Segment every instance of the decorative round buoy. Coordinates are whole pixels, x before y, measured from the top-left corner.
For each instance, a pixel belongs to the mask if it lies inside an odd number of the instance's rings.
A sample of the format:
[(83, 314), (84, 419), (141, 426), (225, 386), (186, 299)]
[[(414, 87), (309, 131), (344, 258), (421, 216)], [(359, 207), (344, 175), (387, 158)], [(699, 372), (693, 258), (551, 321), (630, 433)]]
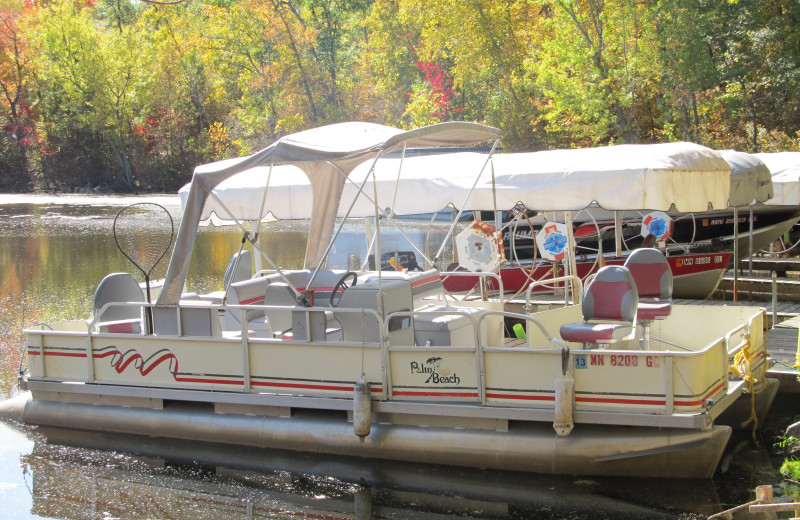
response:
[(545, 260), (554, 261), (564, 260), (565, 258), (568, 245), (567, 240), (567, 229), (565, 223), (547, 222), (540, 231), (536, 234), (536, 243), (540, 254)]
[(364, 373), (354, 387), (353, 410), (353, 424), (354, 432), (360, 439), (364, 443), (364, 438), (370, 434), (371, 428), (371, 393), (369, 385), (364, 378)]
[(660, 211), (655, 211), (650, 213), (649, 213), (643, 217), (641, 229), (641, 236), (646, 237), (649, 235), (653, 235), (657, 241), (663, 241), (671, 236), (673, 228), (673, 220), (667, 213)]

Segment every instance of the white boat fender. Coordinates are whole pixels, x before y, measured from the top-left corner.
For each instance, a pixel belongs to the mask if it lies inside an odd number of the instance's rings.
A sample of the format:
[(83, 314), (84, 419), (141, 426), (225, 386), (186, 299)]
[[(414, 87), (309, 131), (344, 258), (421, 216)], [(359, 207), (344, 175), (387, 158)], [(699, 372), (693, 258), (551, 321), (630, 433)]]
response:
[(569, 358), (569, 349), (565, 347), (562, 351), (562, 374), (557, 376), (554, 381), (555, 401), (555, 414), (553, 426), (558, 436), (568, 436), (574, 428), (573, 416), (574, 396), (574, 379), (571, 373), (567, 369), (567, 365)]
[(371, 393), (369, 385), (364, 378), (364, 373), (354, 387), (353, 410), (353, 423), (354, 433), (360, 438), (361, 442), (364, 442), (365, 437), (369, 435), (371, 430)]

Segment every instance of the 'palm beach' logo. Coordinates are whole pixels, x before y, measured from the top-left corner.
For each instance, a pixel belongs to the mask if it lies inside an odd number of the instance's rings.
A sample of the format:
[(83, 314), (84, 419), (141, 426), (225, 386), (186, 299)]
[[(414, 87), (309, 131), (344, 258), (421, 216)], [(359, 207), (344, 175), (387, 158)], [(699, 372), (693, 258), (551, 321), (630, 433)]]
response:
[(426, 384), (453, 384), (458, 385), (460, 382), (460, 378), (456, 373), (444, 368), (440, 367), (441, 357), (431, 357), (423, 362), (411, 361), (410, 366), (411, 374), (422, 374), (427, 375)]

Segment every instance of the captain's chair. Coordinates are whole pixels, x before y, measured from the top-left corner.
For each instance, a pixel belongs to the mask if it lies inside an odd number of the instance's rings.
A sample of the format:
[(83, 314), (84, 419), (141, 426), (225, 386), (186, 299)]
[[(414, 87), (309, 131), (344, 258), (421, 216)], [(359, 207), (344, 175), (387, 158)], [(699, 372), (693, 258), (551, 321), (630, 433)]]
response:
[(636, 313), (638, 302), (638, 296), (635, 283), (630, 272), (626, 267), (613, 265), (601, 268), (587, 288), (582, 304), (583, 322), (561, 325), (560, 334), (565, 341), (583, 343), (585, 348), (627, 340), (633, 337), (635, 331)]
[(669, 264), (661, 251), (651, 248), (641, 248), (633, 251), (624, 264), (631, 272), (637, 287), (639, 302), (637, 312), (637, 317), (643, 328), (642, 344), (646, 350), (649, 346), (650, 326), (653, 320), (664, 320), (671, 314), (671, 303), (673, 287), (672, 273)]

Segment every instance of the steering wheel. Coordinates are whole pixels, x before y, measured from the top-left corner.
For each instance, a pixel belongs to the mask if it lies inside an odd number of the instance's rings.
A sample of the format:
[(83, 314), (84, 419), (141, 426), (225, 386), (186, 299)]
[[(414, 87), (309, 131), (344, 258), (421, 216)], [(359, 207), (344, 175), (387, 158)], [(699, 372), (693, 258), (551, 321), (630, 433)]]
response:
[[(357, 280), (357, 273), (350, 271), (348, 271), (339, 279), (333, 288), (330, 297), (329, 301), (330, 307), (337, 307), (341, 299), (341, 294), (338, 300), (335, 298), (340, 288), (344, 290), (356, 284)], [(352, 278), (352, 284), (346, 284), (348, 278)]]

